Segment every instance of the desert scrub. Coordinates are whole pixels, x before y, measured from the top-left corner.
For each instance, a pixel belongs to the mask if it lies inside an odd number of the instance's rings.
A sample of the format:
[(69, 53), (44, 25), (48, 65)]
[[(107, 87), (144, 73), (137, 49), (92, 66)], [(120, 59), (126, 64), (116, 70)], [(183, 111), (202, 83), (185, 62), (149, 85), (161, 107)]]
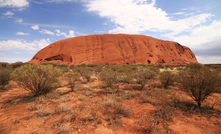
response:
[(11, 72), (12, 74), (12, 70), (11, 69), (3, 68), (1, 69), (0, 70), (0, 85), (2, 88), (0, 90), (3, 89), (4, 91), (5, 87), (4, 89), (5, 85), (7, 85), (9, 83)]
[(88, 83), (90, 81), (91, 75), (94, 73), (89, 69), (91, 68), (84, 67), (82, 69), (81, 67), (80, 73), (83, 78), (87, 79)]
[(80, 81), (81, 75), (79, 73), (75, 72), (69, 72), (65, 74), (65, 77), (68, 81), (68, 85), (69, 84), (72, 90), (73, 91), (74, 91), (75, 83), (76, 81)]
[(111, 94), (104, 96), (103, 99), (103, 107), (105, 108), (104, 113), (106, 114), (110, 114), (111, 117), (112, 115), (115, 119), (117, 115), (121, 115), (125, 117), (130, 117), (132, 114), (131, 110), (123, 103), (122, 102), (122, 98), (120, 97), (118, 97), (114, 94), (109, 95)]
[(174, 74), (170, 71), (164, 71), (159, 74), (159, 79), (161, 83), (164, 88), (168, 88), (169, 85), (173, 85), (173, 84), (175, 80), (175, 74)]
[(120, 82), (121, 82), (125, 83), (130, 84), (134, 83), (134, 72), (132, 71), (130, 72), (128, 72), (118, 73), (117, 77), (117, 81)]
[(153, 71), (146, 69), (140, 69), (135, 73), (134, 77), (136, 78), (136, 82), (137, 84), (141, 84), (141, 91), (146, 84), (147, 82), (147, 80), (152, 79), (154, 79), (156, 75), (157, 74)]
[(107, 69), (102, 71), (101, 71), (99, 75), (99, 80), (104, 81), (105, 82), (107, 87), (113, 87), (113, 83), (114, 85), (117, 81), (117, 77), (116, 73), (112, 70), (111, 69)]
[(205, 67), (200, 64), (198, 64), (194, 63), (196, 64), (191, 64), (187, 70), (185, 71), (180, 72), (179, 77), (179, 81), (182, 92), (183, 91), (193, 99), (198, 105), (200, 107), (202, 102), (208, 97), (215, 93), (219, 91), (221, 86), (221, 77), (217, 71), (211, 71), (211, 68)]
[(15, 69), (12, 75), (13, 80), (14, 80), (19, 84), (23, 86), (23, 88), (27, 90), (32, 92), (35, 95), (33, 96), (37, 96), (48, 93), (51, 91), (52, 91), (53, 87), (58, 86), (58, 85), (60, 82), (59, 77), (61, 76), (62, 72), (61, 70), (55, 67), (52, 66), (54, 65), (42, 65), (32, 64), (28, 64)]

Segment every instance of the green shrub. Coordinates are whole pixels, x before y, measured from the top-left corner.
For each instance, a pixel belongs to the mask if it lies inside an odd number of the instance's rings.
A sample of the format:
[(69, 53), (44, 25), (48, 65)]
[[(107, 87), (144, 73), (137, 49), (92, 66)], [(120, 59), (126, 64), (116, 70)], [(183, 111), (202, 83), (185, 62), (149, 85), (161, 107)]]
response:
[(107, 87), (112, 87), (114, 83), (115, 84), (117, 81), (117, 77), (116, 73), (112, 70), (110, 69), (106, 69), (108, 70), (104, 70), (100, 72), (99, 76), (99, 80), (101, 80), (105, 82)]
[(67, 72), (69, 73), (65, 74), (65, 78), (68, 80), (68, 84), (69, 84), (73, 92), (75, 85), (75, 81), (79, 81), (81, 76), (79, 73), (75, 72)]
[(170, 71), (164, 71), (160, 73), (159, 76), (159, 80), (160, 80), (162, 85), (164, 88), (168, 88), (169, 85), (173, 85), (173, 84), (175, 80), (175, 74), (174, 74)]
[(10, 77), (12, 70), (11, 69), (3, 68), (1, 69), (0, 70), (0, 84), (2, 87), (3, 90), (5, 86), (6, 85), (9, 83)]
[(155, 72), (147, 69), (143, 69), (145, 70), (138, 70), (135, 74), (136, 82), (137, 84), (141, 84), (141, 91), (146, 84), (147, 82), (147, 80), (155, 78), (156, 74)]
[(96, 72), (101, 72), (104, 66), (102, 65), (98, 65), (92, 69)]
[(211, 71), (211, 69), (206, 67), (196, 65), (195, 63), (196, 66), (191, 67), (187, 70), (179, 73), (179, 80), (181, 88), (181, 90), (182, 90), (194, 100), (198, 105), (200, 107), (202, 102), (208, 97), (212, 95), (214, 93), (219, 91), (221, 86), (221, 78), (218, 72), (214, 71)]
[(146, 68), (148, 69), (155, 72), (155, 73), (159, 74), (160, 73), (160, 69), (158, 67), (151, 65)]
[(36, 96), (48, 93), (49, 92), (53, 89), (53, 87), (58, 85), (59, 83), (59, 77), (61, 76), (62, 72), (59, 68), (55, 67), (52, 66), (54, 65), (42, 65), (32, 64), (28, 64), (15, 69), (13, 73), (12, 72), (12, 77), (16, 82), (24, 87), (24, 89), (29, 90)]
[(121, 73), (117, 73), (118, 75), (117, 76), (117, 80), (118, 82), (122, 82), (125, 83), (130, 84), (134, 83), (134, 79), (133, 81), (134, 77), (134, 72), (125, 72)]

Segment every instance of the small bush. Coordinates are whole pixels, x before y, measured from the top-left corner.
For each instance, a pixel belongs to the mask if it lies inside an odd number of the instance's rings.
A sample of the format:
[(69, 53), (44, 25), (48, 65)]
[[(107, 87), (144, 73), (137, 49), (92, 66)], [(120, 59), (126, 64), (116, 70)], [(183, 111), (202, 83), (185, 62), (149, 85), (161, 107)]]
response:
[(197, 66), (190, 67), (188, 70), (181, 72), (180, 72), (179, 76), (179, 80), (181, 88), (182, 92), (183, 91), (193, 99), (198, 105), (200, 107), (202, 102), (208, 97), (212, 95), (214, 93), (219, 91), (221, 86), (221, 78), (218, 72), (214, 71), (211, 71), (211, 69), (200, 65), (195, 64), (193, 64)]
[(173, 85), (173, 84), (175, 80), (175, 75), (170, 71), (164, 71), (160, 73), (159, 76), (159, 80), (160, 80), (162, 85), (164, 88), (168, 88), (169, 85)]
[(137, 84), (141, 84), (141, 91), (143, 88), (146, 84), (147, 80), (155, 78), (156, 74), (156, 73), (150, 70), (146, 69), (144, 70), (138, 70), (137, 73), (135, 73), (136, 82)]
[(115, 84), (117, 80), (117, 76), (115, 72), (112, 70), (108, 70), (110, 69), (102, 71), (99, 75), (99, 79), (105, 82), (107, 87), (112, 87), (113, 85), (114, 84)]
[(134, 83), (134, 79), (133, 81), (134, 77), (133, 79), (134, 73), (135, 72), (126, 72), (122, 73), (118, 73), (117, 80), (117, 81), (129, 84)]
[(98, 65), (92, 69), (96, 72), (101, 72), (103, 68), (103, 65)]
[(69, 84), (73, 92), (75, 86), (75, 82), (80, 80), (81, 76), (79, 73), (75, 72), (67, 72), (69, 73), (65, 74), (65, 78), (68, 80), (68, 84)]
[(90, 78), (93, 72), (88, 68), (84, 67), (85, 68), (81, 68), (80, 73), (82, 77), (87, 79), (88, 83), (90, 80)]
[(59, 83), (59, 79), (57, 79), (61, 76), (62, 72), (61, 70), (51, 65), (44, 65), (28, 64), (30, 65), (25, 65), (15, 69), (13, 73), (12, 72), (12, 77), (16, 82), (24, 87), (24, 89), (31, 91), (35, 96), (37, 96), (48, 93), (49, 92), (53, 89), (53, 87), (58, 85)]
[(151, 65), (146, 68), (148, 69), (155, 72), (155, 73), (159, 74), (160, 73), (160, 69), (158, 67)]
[(11, 69), (3, 68), (4, 69), (0, 69), (0, 85), (3, 86), (3, 90), (6, 84), (7, 85), (9, 83), (10, 77), (12, 70)]

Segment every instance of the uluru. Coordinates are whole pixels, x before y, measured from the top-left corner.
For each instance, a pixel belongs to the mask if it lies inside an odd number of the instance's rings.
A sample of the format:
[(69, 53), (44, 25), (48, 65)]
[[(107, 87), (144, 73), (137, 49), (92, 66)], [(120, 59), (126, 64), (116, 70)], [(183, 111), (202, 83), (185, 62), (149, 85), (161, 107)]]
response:
[(53, 43), (40, 50), (29, 62), (34, 63), (40, 64), (46, 62), (51, 62), (64, 63), (68, 65), (91, 64), (104, 64), (102, 65), (111, 64), (161, 64), (182, 65), (186, 65), (192, 63), (196, 63), (197, 60), (194, 54), (189, 48), (178, 43), (173, 41), (167, 41), (154, 38), (149, 36), (139, 35), (117, 34), (106, 34), (102, 35), (96, 35), (80, 36), (61, 40)]

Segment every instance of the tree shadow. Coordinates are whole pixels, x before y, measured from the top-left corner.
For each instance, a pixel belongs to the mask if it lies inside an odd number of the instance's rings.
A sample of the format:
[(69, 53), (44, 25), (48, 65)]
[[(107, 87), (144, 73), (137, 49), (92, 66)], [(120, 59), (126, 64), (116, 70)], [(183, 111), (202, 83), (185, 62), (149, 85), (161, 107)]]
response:
[(209, 118), (213, 116), (214, 117), (221, 117), (221, 110), (217, 109), (212, 108), (214, 107), (204, 106), (198, 107), (198, 105), (197, 105), (192, 102), (180, 101), (176, 101), (173, 106), (176, 108), (180, 109), (181, 111), (186, 113), (187, 114), (183, 114), (188, 116), (195, 115), (201, 115), (207, 118)]

